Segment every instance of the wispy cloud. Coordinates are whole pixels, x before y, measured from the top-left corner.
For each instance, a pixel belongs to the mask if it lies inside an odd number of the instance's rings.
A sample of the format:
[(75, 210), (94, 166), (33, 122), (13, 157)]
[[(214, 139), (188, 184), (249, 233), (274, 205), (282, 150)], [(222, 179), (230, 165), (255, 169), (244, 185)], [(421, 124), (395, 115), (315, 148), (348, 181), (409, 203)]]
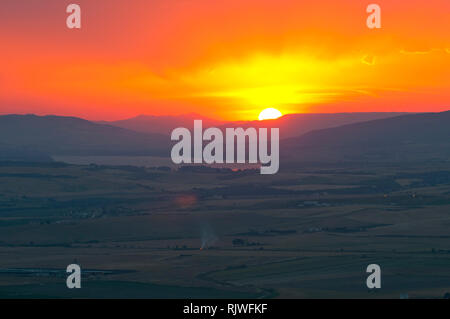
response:
[(376, 59), (376, 57), (372, 55), (365, 55), (361, 60), (362, 63), (369, 65), (375, 65)]
[(400, 53), (410, 55), (424, 55), (429, 54), (433, 52), (441, 51), (441, 49), (433, 48), (428, 50), (422, 51), (418, 51), (420, 50), (414, 51), (404, 50), (400, 50)]

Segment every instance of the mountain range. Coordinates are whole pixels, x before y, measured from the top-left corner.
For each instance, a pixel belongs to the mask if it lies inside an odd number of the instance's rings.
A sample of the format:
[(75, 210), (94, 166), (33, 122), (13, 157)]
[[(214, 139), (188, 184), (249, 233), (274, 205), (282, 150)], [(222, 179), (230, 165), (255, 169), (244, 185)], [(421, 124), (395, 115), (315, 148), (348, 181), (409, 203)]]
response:
[(106, 124), (131, 130), (144, 133), (152, 133), (170, 135), (172, 130), (179, 127), (184, 127), (191, 130), (193, 127), (194, 120), (202, 120), (204, 127), (218, 127), (224, 125), (225, 122), (208, 118), (195, 113), (189, 113), (189, 114), (173, 116), (164, 116), (142, 115), (123, 120), (108, 122), (103, 121), (98, 123)]
[(274, 127), (280, 128), (281, 138), (296, 137), (313, 130), (329, 128), (349, 124), (366, 121), (393, 117), (405, 114), (407, 113), (395, 113), (382, 112), (378, 113), (349, 113), (315, 114), (311, 113), (301, 114), (288, 114), (274, 120), (258, 121), (220, 121), (204, 117), (194, 113), (184, 115), (172, 116), (160, 116), (142, 115), (128, 119), (118, 121), (106, 122), (99, 122), (101, 123), (145, 133), (169, 134), (174, 129), (178, 127), (185, 127), (192, 130), (194, 120), (202, 120), (204, 127), (218, 127), (223, 129), (227, 127), (241, 127), (245, 128), (252, 127), (256, 128), (263, 127), (269, 128)]
[(298, 114), (286, 115), (276, 120), (241, 122), (226, 122), (213, 120), (193, 114), (181, 116), (139, 116), (131, 119), (113, 122), (93, 122), (73, 117), (25, 115), (0, 115), (0, 160), (29, 160), (38, 161), (47, 160), (53, 155), (66, 155), (95, 156), (101, 155), (132, 156), (147, 155), (168, 157), (171, 149), (170, 132), (175, 127), (191, 128), (195, 119), (202, 119), (204, 128), (212, 126), (221, 128), (230, 127), (280, 127), (281, 143), (280, 148), (282, 157), (294, 161), (308, 161), (365, 160), (445, 159), (449, 159), (450, 111), (438, 113), (407, 114), (391, 113), (350, 113), (328, 114)]

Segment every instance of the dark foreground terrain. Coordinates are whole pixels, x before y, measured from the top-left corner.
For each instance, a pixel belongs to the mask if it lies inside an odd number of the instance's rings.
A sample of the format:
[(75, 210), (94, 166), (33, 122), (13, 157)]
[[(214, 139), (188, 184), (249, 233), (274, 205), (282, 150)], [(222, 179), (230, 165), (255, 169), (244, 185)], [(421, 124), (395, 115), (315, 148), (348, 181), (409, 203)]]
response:
[[(356, 298), (407, 297), (442, 298), (450, 288), (450, 163), (443, 161), (418, 163), (342, 164), (281, 166), (287, 168), (272, 176), (260, 175), (258, 170), (235, 171), (209, 168), (184, 168), (177, 171), (167, 168), (144, 168), (125, 166), (70, 165), (59, 163), (24, 164), (3, 162), (0, 166), (0, 298), (69, 297), (114, 298), (257, 298), (317, 298)], [(82, 289), (66, 289), (66, 265), (77, 262), (83, 269)], [(382, 288), (370, 292), (366, 286), (366, 266), (373, 263), (380, 264), (382, 271)]]

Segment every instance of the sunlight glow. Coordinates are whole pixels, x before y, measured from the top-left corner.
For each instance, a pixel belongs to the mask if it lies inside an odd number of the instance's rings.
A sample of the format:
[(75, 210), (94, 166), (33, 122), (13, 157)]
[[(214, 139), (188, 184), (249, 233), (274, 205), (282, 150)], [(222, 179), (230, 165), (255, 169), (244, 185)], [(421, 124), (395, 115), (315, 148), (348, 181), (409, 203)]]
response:
[(260, 112), (258, 119), (261, 121), (262, 120), (276, 119), (282, 116), (282, 113), (278, 110), (274, 108), (267, 108)]

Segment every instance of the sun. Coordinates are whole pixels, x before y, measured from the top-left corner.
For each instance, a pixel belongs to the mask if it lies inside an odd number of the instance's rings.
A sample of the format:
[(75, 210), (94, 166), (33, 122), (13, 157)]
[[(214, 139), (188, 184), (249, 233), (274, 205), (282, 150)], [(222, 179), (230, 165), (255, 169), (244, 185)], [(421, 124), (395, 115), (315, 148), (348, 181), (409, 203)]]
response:
[(260, 112), (258, 118), (260, 121), (263, 120), (276, 119), (282, 116), (282, 113), (278, 110), (274, 108), (267, 108)]

